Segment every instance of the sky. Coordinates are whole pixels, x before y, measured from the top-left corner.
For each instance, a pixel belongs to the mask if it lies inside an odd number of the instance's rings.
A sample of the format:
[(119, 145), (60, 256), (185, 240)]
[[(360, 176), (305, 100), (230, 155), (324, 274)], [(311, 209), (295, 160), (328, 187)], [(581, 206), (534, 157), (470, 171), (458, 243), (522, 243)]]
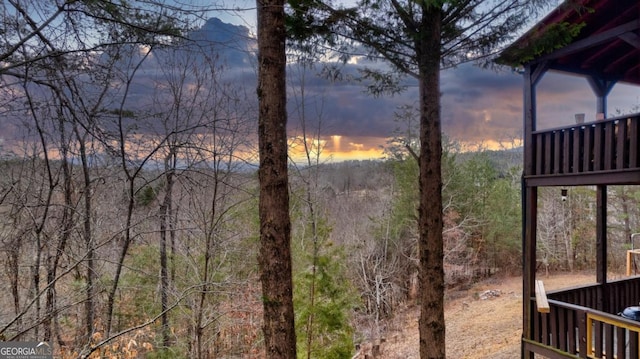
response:
[[(415, 82), (409, 82), (407, 90), (397, 96), (376, 98), (364, 93), (362, 84), (344, 81), (331, 82), (316, 75), (317, 69), (304, 72), (304, 85), (307, 126), (319, 128), (322, 156), (331, 160), (364, 159), (380, 159), (383, 155), (382, 149), (400, 126), (394, 115), (403, 106), (416, 104), (418, 90)], [(471, 63), (441, 72), (442, 131), (447, 137), (460, 143), (466, 149), (486, 148), (490, 149), (511, 148), (520, 144), (523, 122), (523, 77), (509, 68), (497, 70), (481, 69)], [(595, 119), (596, 99), (586, 79), (571, 75), (547, 72), (537, 87), (538, 107), (538, 129), (550, 128), (574, 123), (574, 114), (584, 113), (587, 120)], [(618, 83), (608, 97), (608, 117), (622, 113), (637, 112), (640, 104), (640, 88)], [(290, 112), (288, 129), (292, 139), (300, 135), (300, 117), (295, 110), (300, 105), (300, 71), (290, 66), (288, 70), (290, 90), (288, 97)], [(219, 24), (223, 27), (237, 25), (252, 34), (246, 12), (216, 12), (227, 24)], [(344, 74), (354, 73), (360, 64), (351, 63), (342, 68)]]
[[(491, 149), (510, 148), (520, 143), (523, 123), (523, 77), (509, 68), (498, 70), (481, 69), (471, 63), (441, 72), (442, 131), (447, 137), (459, 142), (467, 149), (487, 148)], [(321, 140), (323, 155), (334, 160), (353, 159), (377, 159), (383, 156), (381, 149), (399, 127), (394, 115), (400, 106), (415, 105), (417, 97), (417, 86), (411, 84), (404, 93), (391, 97), (374, 98), (364, 93), (361, 85), (356, 83), (330, 82), (306, 73), (305, 80), (305, 95), (315, 104), (306, 106), (314, 109), (307, 114), (307, 118), (322, 117)], [(587, 120), (595, 119), (596, 99), (586, 79), (571, 75), (547, 72), (537, 87), (538, 109), (538, 129), (550, 128), (573, 123), (575, 114), (584, 113)], [(637, 112), (640, 105), (640, 88), (617, 83), (608, 97), (608, 117), (623, 113)], [(236, 8), (246, 11), (217, 11), (209, 13), (227, 23), (247, 27), (253, 34), (254, 2), (241, 0), (234, 3)], [(300, 124), (294, 112), (289, 119), (289, 131), (293, 137), (299, 134)], [(295, 108), (296, 97), (289, 93), (289, 108)], [(290, 84), (295, 82), (297, 71), (289, 69)], [(355, 70), (358, 64), (351, 64), (341, 70), (347, 73)]]
[[(300, 112), (301, 90), (304, 89), (305, 120), (310, 133), (320, 133), (313, 143), (320, 147), (322, 160), (327, 161), (380, 159), (390, 137), (394, 136), (404, 126), (394, 115), (404, 106), (416, 106), (418, 88), (415, 81), (408, 81), (406, 91), (392, 97), (373, 97), (365, 93), (362, 84), (351, 81), (331, 81), (317, 75), (321, 67), (302, 72), (291, 65), (288, 69), (288, 106), (290, 111), (288, 129), (292, 144), (299, 143), (302, 125)], [(462, 144), (464, 149), (486, 148), (491, 149), (509, 148), (520, 145), (523, 121), (523, 77), (509, 68), (498, 70), (481, 69), (470, 63), (441, 72), (442, 131), (447, 137)], [(237, 0), (226, 3), (216, 2), (216, 9), (206, 12), (201, 21), (208, 20), (188, 34), (189, 37), (213, 44), (214, 51), (226, 65), (225, 76), (228, 81), (242, 83), (250, 95), (255, 93), (256, 70), (254, 58), (251, 51), (255, 49), (255, 1)], [(548, 72), (538, 86), (538, 129), (544, 129), (573, 123), (575, 113), (585, 113), (587, 120), (595, 118), (596, 98), (584, 78)], [(609, 114), (638, 112), (640, 103), (640, 88), (617, 84), (609, 96)], [(200, 10), (214, 2), (206, 0), (172, 0), (179, 7), (189, 6)], [(344, 78), (354, 74), (364, 65), (355, 61), (341, 67)], [(131, 97), (143, 100), (146, 96), (143, 76)], [(290, 152), (293, 157), (299, 156), (301, 146), (294, 145)], [(145, 68), (150, 77), (158, 69)], [(299, 86), (303, 77), (305, 86)]]

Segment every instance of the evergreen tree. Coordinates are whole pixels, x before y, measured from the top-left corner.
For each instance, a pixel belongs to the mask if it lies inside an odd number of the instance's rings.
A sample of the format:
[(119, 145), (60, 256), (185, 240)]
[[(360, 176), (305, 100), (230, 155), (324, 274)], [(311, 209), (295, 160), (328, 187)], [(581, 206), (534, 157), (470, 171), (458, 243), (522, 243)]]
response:
[[(351, 311), (355, 305), (354, 300), (355, 296), (346, 276), (345, 259), (340, 247), (334, 245), (329, 239), (330, 229), (326, 223), (319, 221), (318, 225), (317, 238), (309, 235), (297, 239), (293, 248), (296, 260), (294, 264), (294, 304), (296, 316), (296, 332), (298, 352), (298, 358), (324, 358), (329, 359), (350, 358), (354, 347), (353, 342), (353, 329), (350, 324), (349, 317)], [(312, 234), (312, 229), (300, 232)]]

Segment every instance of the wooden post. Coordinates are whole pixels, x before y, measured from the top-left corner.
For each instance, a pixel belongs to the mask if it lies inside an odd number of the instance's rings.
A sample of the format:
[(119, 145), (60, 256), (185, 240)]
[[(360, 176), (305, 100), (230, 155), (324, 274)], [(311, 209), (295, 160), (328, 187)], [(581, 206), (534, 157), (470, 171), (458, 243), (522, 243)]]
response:
[[(598, 184), (597, 189), (596, 243), (596, 258), (597, 262), (596, 267), (597, 272), (596, 275), (598, 284), (603, 284), (607, 282), (607, 237), (606, 233), (607, 227), (607, 186)], [(607, 104), (607, 96), (616, 82), (605, 80), (588, 75), (587, 79), (591, 87), (597, 98), (596, 108), (597, 116), (602, 120), (606, 118)], [(601, 289), (598, 289), (598, 295), (597, 302), (598, 310), (604, 310), (608, 305), (608, 301), (603, 294)], [(594, 164), (594, 170), (596, 170), (596, 164)]]
[[(546, 63), (541, 63), (526, 66), (524, 76), (524, 171), (522, 181), (522, 221), (523, 251), (523, 339), (533, 340), (533, 311), (532, 304), (530, 299), (535, 291), (536, 247), (537, 207), (537, 187), (529, 187), (526, 182), (526, 176), (534, 173), (535, 165), (533, 149), (533, 133), (536, 128), (536, 85), (542, 77), (548, 68)], [(521, 358), (534, 359), (534, 353), (527, 349), (523, 340), (521, 346)]]
[[(525, 187), (523, 193), (524, 200), (523, 215), (526, 219), (523, 224), (524, 228), (523, 251), (523, 337), (526, 339), (533, 339), (533, 315), (531, 299), (530, 299), (535, 291), (536, 248), (537, 205), (537, 187)], [(524, 352), (523, 357), (534, 358), (533, 353), (529, 352)]]
[(597, 98), (596, 109), (597, 116), (602, 117), (597, 120), (602, 120), (606, 117), (607, 107), (607, 97), (613, 87), (616, 83), (616, 81), (604, 80), (590, 76), (588, 76), (587, 79), (591, 87)]
[[(607, 226), (607, 185), (598, 185), (596, 193), (597, 204), (596, 227), (596, 275), (597, 283), (604, 284), (607, 282), (607, 236), (606, 232)], [(602, 292), (602, 286), (599, 286), (598, 292), (597, 305), (597, 310), (603, 310), (608, 306), (607, 299)]]

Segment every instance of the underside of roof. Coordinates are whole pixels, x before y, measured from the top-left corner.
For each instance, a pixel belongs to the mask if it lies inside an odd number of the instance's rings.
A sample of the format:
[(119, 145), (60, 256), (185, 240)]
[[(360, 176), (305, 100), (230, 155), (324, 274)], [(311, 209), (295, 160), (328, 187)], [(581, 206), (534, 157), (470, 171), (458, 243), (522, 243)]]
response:
[[(502, 52), (497, 62), (514, 66), (524, 66), (538, 64), (543, 64), (549, 69), (590, 76), (602, 80), (616, 82), (623, 82), (640, 85), (640, 0), (567, 0), (519, 39)], [(578, 34), (561, 47), (536, 53), (528, 50), (536, 48), (536, 42), (553, 32), (558, 30), (558, 26), (580, 26)], [(527, 57), (522, 55), (528, 53)]]

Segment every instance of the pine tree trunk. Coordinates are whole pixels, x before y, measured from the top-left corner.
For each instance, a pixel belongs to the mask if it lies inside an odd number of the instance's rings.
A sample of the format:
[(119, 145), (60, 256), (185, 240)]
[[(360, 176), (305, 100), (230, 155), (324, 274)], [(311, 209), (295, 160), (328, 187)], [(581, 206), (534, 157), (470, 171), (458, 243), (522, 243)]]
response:
[(420, 78), (419, 82), (421, 110), (420, 149), (420, 176), (419, 180), (420, 194), (419, 219), (419, 250), (420, 266), (419, 271), (421, 312), (419, 321), (420, 355), (422, 359), (436, 359), (445, 358), (444, 288), (443, 245), (442, 184), (441, 167), (442, 145), (440, 114), (440, 58), (441, 10), (433, 5), (424, 10), (421, 30), (422, 35), (416, 41), (417, 57), (419, 61)]
[(258, 28), (258, 47), (259, 81), (258, 85), (259, 111), (260, 197), (259, 206), (261, 246), (259, 256), (263, 299), (264, 317), (263, 330), (267, 358), (296, 358), (296, 344), (292, 295), (290, 232), (289, 202), (287, 160), (286, 111), (286, 85), (285, 80), (286, 66), (285, 45), (286, 35), (284, 23), (284, 0), (257, 0)]

